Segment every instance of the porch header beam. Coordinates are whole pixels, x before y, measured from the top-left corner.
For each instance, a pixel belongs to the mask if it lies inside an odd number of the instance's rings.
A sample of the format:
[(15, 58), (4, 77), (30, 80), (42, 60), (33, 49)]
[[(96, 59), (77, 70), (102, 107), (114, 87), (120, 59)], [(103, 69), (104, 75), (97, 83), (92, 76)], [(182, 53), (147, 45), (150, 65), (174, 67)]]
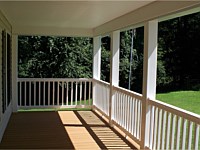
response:
[[(171, 15), (171, 17), (176, 17), (183, 15), (185, 15), (185, 13), (184, 12), (189, 10), (194, 9), (194, 13), (198, 11), (194, 8), (200, 7), (200, 1), (156, 1), (154, 2), (149, 4), (136, 10), (117, 18), (106, 23), (94, 29), (94, 36), (107, 34), (113, 31), (118, 30), (125, 28), (127, 28), (134, 25), (135, 26), (139, 26), (143, 24), (144, 22), (156, 19), (161, 19), (167, 16)], [(192, 11), (191, 11), (187, 13), (192, 13)]]
[(68, 28), (62, 27), (64, 28), (56, 27), (34, 27), (26, 26), (28, 27), (20, 26), (13, 26), (13, 34), (20, 35), (33, 35), (50, 36), (63, 36), (80, 37), (93, 37), (93, 31), (92, 29), (76, 28)]
[(6, 29), (7, 31), (11, 31), (12, 29), (11, 25), (7, 19), (1, 11), (0, 9), (0, 28)]

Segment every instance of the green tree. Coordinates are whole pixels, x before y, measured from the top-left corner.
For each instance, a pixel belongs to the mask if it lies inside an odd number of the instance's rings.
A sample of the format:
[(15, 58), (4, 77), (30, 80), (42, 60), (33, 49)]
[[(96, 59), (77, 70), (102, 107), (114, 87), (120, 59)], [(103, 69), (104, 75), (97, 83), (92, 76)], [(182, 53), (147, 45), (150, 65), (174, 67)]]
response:
[(110, 39), (111, 41), (110, 36), (106, 36), (104, 37), (103, 37), (101, 41), (102, 42), (101, 49), (102, 47), (101, 52), (101, 80), (103, 80), (107, 82), (110, 82)]
[(144, 41), (143, 43), (144, 35), (144, 28), (142, 27), (136, 29), (136, 34), (133, 40), (133, 53), (132, 51), (133, 59), (132, 64), (130, 64), (130, 59), (131, 46), (132, 30), (129, 30), (121, 32), (120, 39), (120, 70), (119, 74), (120, 76), (120, 80), (119, 84), (120, 86), (128, 89), (129, 79), (130, 65), (131, 65), (132, 72), (130, 82), (131, 80), (131, 90), (141, 93), (142, 89), (142, 83), (143, 65), (143, 47)]
[(158, 78), (163, 80), (158, 82), (158, 90), (181, 90), (193, 88), (187, 85), (189, 80), (189, 83), (194, 80), (199, 81), (191, 84), (195, 85), (200, 83), (199, 75), (200, 76), (198, 67), (200, 63), (200, 58), (199, 60), (200, 54), (199, 52), (200, 46), (199, 47), (200, 28), (199, 24), (200, 20), (200, 13), (195, 13), (197, 14), (193, 14), (173, 19), (169, 20), (159, 23), (159, 37), (158, 60), (158, 65), (161, 66), (162, 73), (158, 74)]
[(92, 77), (92, 38), (83, 38), (61, 37), (55, 37), (33, 36), (20, 36), (19, 39), (19, 77), (43, 78), (61, 78), (65, 77), (70, 78), (74, 78), (83, 77), (88, 78)]

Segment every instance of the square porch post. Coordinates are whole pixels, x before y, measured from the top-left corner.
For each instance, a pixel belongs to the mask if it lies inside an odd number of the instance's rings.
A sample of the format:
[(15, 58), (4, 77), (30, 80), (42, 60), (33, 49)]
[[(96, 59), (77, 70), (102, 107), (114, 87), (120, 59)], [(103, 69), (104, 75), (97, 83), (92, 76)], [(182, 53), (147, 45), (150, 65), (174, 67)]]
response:
[(111, 48), (110, 65), (110, 91), (109, 108), (109, 122), (111, 126), (112, 124), (112, 112), (114, 97), (113, 85), (116, 86), (120, 85), (119, 84), (119, 59), (120, 43), (120, 31), (118, 30), (111, 33)]
[(17, 112), (18, 108), (18, 88), (17, 84), (18, 72), (18, 35), (12, 35), (12, 108), (13, 112)]
[(93, 78), (99, 80), (100, 80), (101, 70), (101, 38), (99, 35), (98, 37), (94, 37), (93, 40)]
[(142, 118), (141, 137), (141, 148), (143, 149), (146, 147), (144, 146), (149, 146), (149, 140), (153, 140), (150, 138), (149, 137), (149, 127), (150, 123), (149, 122), (150, 114), (148, 106), (148, 98), (153, 99), (155, 99), (156, 95), (156, 84), (157, 64), (157, 44), (158, 26), (158, 22), (157, 20), (153, 20), (145, 23), (144, 30), (144, 52), (143, 71), (143, 87), (142, 92), (143, 96), (142, 107)]
[[(94, 37), (93, 40), (93, 79), (100, 80), (101, 74), (101, 38), (99, 35), (98, 37)], [(97, 89), (94, 81), (93, 83), (93, 105), (96, 105), (96, 100), (95, 102), (97, 94)]]

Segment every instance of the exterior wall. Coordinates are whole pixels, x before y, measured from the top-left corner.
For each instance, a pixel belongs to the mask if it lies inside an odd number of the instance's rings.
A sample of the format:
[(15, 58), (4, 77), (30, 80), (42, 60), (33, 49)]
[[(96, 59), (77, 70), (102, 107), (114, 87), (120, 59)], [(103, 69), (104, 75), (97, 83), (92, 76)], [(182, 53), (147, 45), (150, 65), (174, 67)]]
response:
[(11, 104), (8, 106), (7, 107), (4, 113), (2, 111), (2, 94), (3, 96), (2, 89), (2, 31), (4, 30), (11, 35), (11, 26), (5, 17), (0, 10), (0, 142), (2, 138), (6, 127), (10, 117), (12, 110)]
[[(2, 34), (0, 34), (0, 122), (1, 124), (2, 116)], [(3, 29), (3, 25), (0, 19), (0, 31), (1, 33)]]

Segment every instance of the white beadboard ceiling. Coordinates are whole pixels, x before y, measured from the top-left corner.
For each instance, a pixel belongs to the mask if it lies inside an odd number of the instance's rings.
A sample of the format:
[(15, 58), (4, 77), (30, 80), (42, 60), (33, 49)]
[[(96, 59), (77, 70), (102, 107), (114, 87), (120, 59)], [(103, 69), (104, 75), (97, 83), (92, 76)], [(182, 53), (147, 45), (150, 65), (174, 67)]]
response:
[(10, 23), (14, 26), (22, 26), (29, 27), (27, 26), (36, 27), (49, 27), (80, 28), (84, 28), (89, 29), (94, 28), (123, 15), (134, 10), (139, 8), (152, 2), (151, 0), (147, 1), (132, 1), (127, 1), (0, 1), (0, 9), (6, 17)]
[(100, 1), (96, 0), (92, 0), (84, 1), (85, 0), (75, 1), (77, 0), (71, 1), (67, 0), (55, 1), (52, 0), (48, 1), (37, 0), (19, 1), (15, 0), (11, 1), (0, 1), (0, 10), (11, 24), (13, 34), (36, 35), (43, 35), (76, 36), (96, 36), (109, 33), (113, 31), (118, 30), (136, 25), (136, 26), (149, 20), (156, 19), (168, 19), (186, 14), (200, 11), (200, 0), (185, 0), (183, 1), (179, 0), (175, 1), (155, 0), (128, 0), (122, 1), (117, 0), (115, 1), (111, 0), (111, 1), (104, 0)]

